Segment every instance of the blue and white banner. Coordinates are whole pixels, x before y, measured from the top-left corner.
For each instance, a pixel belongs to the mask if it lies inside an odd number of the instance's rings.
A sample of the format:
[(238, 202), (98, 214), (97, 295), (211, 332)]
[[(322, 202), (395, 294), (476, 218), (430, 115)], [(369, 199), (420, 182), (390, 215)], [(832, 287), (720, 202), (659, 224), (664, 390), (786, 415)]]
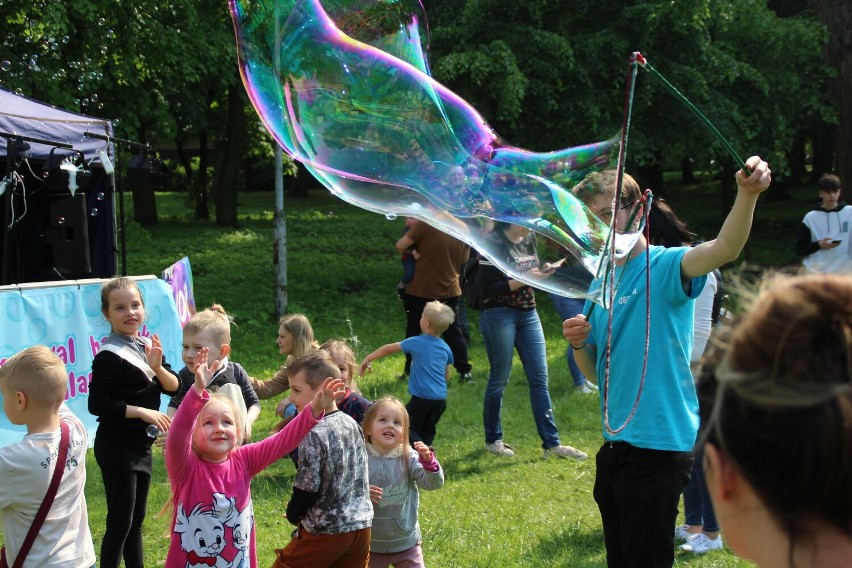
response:
[[(88, 428), (90, 445), (93, 441), (97, 424), (96, 420), (88, 411), (88, 393), (93, 359), (110, 330), (101, 310), (101, 285), (108, 280), (93, 279), (89, 280), (26, 284), (0, 287), (0, 365), (16, 353), (28, 347), (39, 344), (47, 346), (64, 361), (68, 374), (68, 387), (66, 393), (66, 403)], [(183, 366), (181, 358), (182, 328), (172, 291), (168, 284), (154, 276), (134, 277), (141, 290), (148, 318), (139, 333), (146, 336), (156, 333), (160, 336), (167, 362), (177, 371)], [(0, 412), (0, 447), (19, 441), (26, 432), (25, 427), (12, 425), (4, 414)], [(169, 399), (164, 396), (162, 407), (163, 411)]]

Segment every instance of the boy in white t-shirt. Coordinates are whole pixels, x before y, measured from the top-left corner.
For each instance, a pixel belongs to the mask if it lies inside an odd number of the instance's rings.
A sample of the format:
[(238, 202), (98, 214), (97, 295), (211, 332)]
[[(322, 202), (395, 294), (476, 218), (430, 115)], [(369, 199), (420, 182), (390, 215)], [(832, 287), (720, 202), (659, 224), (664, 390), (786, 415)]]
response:
[(61, 421), (70, 425), (69, 449), (59, 488), (45, 520), (26, 558), (25, 566), (86, 568), (95, 566), (95, 554), (89, 527), (85, 497), (87, 430), (64, 403), (68, 379), (65, 366), (60, 358), (45, 346), (34, 346), (21, 351), (0, 367), (0, 389), (2, 393), (4, 413), (12, 424), (26, 424), (28, 434), (20, 441), (0, 449), (0, 503), (7, 563), (13, 564), (48, 489), (59, 450)]

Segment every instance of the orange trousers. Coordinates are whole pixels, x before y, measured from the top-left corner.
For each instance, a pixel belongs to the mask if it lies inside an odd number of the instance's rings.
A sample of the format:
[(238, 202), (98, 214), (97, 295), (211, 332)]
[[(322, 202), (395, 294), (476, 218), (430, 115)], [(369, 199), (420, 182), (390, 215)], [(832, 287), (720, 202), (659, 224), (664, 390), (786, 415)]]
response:
[(276, 558), (271, 568), (367, 568), (369, 559), (369, 551), (371, 535), (371, 527), (345, 533), (332, 535), (318, 535), (312, 534), (300, 526), (297, 534), (284, 549), (276, 549)]

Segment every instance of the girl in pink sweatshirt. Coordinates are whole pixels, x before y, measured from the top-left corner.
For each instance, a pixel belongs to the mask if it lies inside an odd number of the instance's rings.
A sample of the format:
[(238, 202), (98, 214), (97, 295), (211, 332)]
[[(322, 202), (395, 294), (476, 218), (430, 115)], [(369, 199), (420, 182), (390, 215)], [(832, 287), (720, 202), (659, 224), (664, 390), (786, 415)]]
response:
[(311, 403), (311, 412), (302, 412), (278, 433), (260, 442), (243, 446), (239, 445), (243, 425), (238, 423), (238, 414), (228, 398), (205, 392), (205, 387), (221, 363), (216, 360), (208, 367), (205, 347), (195, 358), (195, 382), (185, 397), (173, 418), (166, 445), (166, 463), (173, 494), (172, 538), (166, 561), (166, 568), (209, 567), (256, 568), (254, 519), (250, 490), (251, 479), (266, 467), (294, 450), (312, 427), (319, 422), (336, 397), (344, 395), (344, 381), (327, 378)]

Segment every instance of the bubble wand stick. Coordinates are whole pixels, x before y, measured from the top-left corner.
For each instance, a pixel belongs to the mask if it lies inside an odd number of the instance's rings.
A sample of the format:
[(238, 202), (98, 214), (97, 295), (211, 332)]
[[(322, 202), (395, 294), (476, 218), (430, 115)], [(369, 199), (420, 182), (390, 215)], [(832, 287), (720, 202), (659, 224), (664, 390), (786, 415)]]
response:
[(640, 52), (634, 52), (633, 58), (637, 64), (647, 71), (662, 83), (664, 87), (683, 103), (686, 107), (696, 115), (707, 128), (711, 131), (726, 150), (735, 160), (747, 177), (751, 173), (743, 161), (733, 147), (721, 133), (698, 108), (652, 66)]

